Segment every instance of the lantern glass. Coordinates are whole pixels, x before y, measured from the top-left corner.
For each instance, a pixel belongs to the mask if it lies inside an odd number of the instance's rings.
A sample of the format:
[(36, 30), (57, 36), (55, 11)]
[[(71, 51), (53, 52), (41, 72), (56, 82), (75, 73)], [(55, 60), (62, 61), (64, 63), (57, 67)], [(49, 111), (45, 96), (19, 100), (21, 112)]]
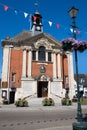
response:
[(78, 10), (79, 9), (77, 9), (73, 6), (68, 12), (71, 18), (75, 18), (77, 16)]

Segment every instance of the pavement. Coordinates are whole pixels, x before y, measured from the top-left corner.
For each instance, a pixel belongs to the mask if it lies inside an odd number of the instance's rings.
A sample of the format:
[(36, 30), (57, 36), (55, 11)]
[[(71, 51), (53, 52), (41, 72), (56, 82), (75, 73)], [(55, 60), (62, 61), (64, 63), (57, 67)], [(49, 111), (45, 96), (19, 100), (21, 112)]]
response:
[[(30, 106), (29, 104), (29, 107), (17, 107), (13, 104), (3, 105), (2, 103), (0, 106), (0, 111), (19, 111), (17, 110), (24, 111), (24, 110), (27, 111), (27, 110), (30, 111), (28, 110), (33, 111), (41, 110), (45, 111), (49, 111), (60, 110), (58, 111), (72, 110), (72, 109), (75, 110), (76, 108), (76, 104), (75, 104), (71, 106), (64, 106), (60, 105), (50, 106), (42, 106), (41, 104), (41, 106), (34, 104), (36, 105), (32, 105)], [(86, 108), (85, 105), (84, 108)]]
[[(75, 102), (73, 105), (69, 106), (63, 106), (60, 104), (61, 105), (49, 106), (42, 106), (34, 105), (34, 104), (28, 107), (17, 107), (13, 104), (6, 105), (0, 104), (0, 111), (30, 111), (28, 110), (33, 111), (42, 111), (40, 110), (47, 111), (55, 111), (56, 110), (60, 112), (61, 111), (63, 111), (68, 110), (66, 111), (70, 110), (68, 111), (73, 110), (77, 110), (77, 105)], [(39, 129), (37, 130), (72, 130), (72, 125), (64, 126), (63, 124), (62, 126), (50, 128), (49, 126), (49, 128)], [(87, 107), (85, 104), (84, 106), (83, 104), (82, 109), (87, 109)]]
[[(6, 105), (0, 104), (0, 111), (14, 111), (23, 110), (28, 111), (26, 110), (30, 111), (28, 110), (32, 111), (35, 110), (33, 111), (37, 110), (41, 110), (45, 111), (49, 110), (52, 111), (57, 110), (61, 111), (70, 110), (68, 111), (73, 110), (77, 110), (77, 105), (78, 104), (74, 103), (70, 106), (63, 106), (60, 104), (58, 104), (54, 106), (44, 106), (40, 105), (40, 106), (37, 104), (33, 105), (29, 105), (29, 107), (17, 107), (13, 104), (8, 104)], [(87, 109), (87, 105), (82, 105), (82, 107), (81, 105), (82, 109)]]
[(61, 126), (59, 127), (47, 128), (41, 129), (37, 129), (40, 130), (72, 130), (72, 126)]

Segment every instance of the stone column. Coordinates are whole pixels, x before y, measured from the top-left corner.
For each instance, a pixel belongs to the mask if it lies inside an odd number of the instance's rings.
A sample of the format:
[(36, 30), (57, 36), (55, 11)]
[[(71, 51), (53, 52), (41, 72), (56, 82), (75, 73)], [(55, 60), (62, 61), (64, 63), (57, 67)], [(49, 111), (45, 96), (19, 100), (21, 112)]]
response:
[(54, 52), (53, 57), (53, 77), (55, 80), (56, 76), (56, 54)]
[[(10, 50), (14, 47), (11, 45), (7, 46), (6, 45), (3, 49), (3, 60), (2, 73), (2, 82), (4, 82), (8, 83), (6, 87), (7, 87), (7, 97), (9, 103), (9, 99), (10, 85), (10, 72), (11, 60), (11, 56), (12, 50)], [(3, 87), (2, 85), (2, 89), (3, 91)]]
[(52, 63), (54, 58), (53, 57), (53, 53), (51, 54), (52, 58)]
[(60, 59), (60, 55), (59, 53), (57, 57), (58, 65), (58, 78), (61, 78), (61, 70)]
[(28, 52), (28, 77), (32, 77), (31, 76), (32, 65), (31, 67), (32, 60), (32, 54), (30, 49)]
[(68, 72), (69, 80), (70, 94), (71, 99), (75, 93), (74, 86), (74, 77), (73, 64), (73, 60), (72, 53), (68, 53)]
[(46, 63), (48, 60), (48, 52), (46, 52)]
[(48, 83), (48, 97), (51, 97), (51, 85), (49, 80)]
[(9, 68), (8, 70), (9, 66), (9, 55), (10, 51), (9, 47), (4, 47), (3, 50), (3, 59), (2, 72), (2, 81), (3, 81), (7, 82), (8, 80), (8, 74)]
[(38, 61), (38, 51), (36, 51), (36, 61)]
[(22, 77), (26, 77), (26, 49), (24, 49), (23, 52), (23, 58), (22, 71)]

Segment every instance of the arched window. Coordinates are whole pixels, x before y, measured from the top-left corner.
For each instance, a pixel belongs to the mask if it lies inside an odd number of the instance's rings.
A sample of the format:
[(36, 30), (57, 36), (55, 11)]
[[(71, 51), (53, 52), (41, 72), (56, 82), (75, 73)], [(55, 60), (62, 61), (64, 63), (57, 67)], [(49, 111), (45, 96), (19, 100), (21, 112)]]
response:
[(46, 50), (44, 46), (40, 46), (39, 48), (38, 57), (39, 61), (45, 61), (45, 54)]

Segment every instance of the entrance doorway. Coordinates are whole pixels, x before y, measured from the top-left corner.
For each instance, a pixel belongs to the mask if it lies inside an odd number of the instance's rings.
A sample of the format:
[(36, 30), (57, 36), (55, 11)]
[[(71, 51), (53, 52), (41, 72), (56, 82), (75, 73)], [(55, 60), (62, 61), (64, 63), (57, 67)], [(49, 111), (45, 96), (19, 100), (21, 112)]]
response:
[(11, 91), (10, 94), (10, 98), (9, 101), (10, 99), (10, 103), (14, 103), (15, 97), (15, 91)]
[(40, 97), (47, 97), (48, 95), (48, 82), (46, 81), (39, 81), (37, 87), (37, 96)]

